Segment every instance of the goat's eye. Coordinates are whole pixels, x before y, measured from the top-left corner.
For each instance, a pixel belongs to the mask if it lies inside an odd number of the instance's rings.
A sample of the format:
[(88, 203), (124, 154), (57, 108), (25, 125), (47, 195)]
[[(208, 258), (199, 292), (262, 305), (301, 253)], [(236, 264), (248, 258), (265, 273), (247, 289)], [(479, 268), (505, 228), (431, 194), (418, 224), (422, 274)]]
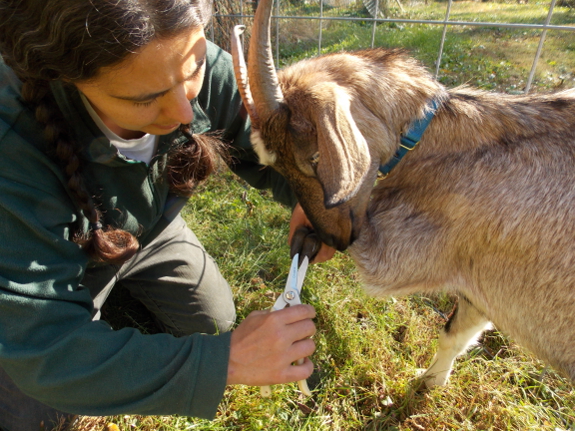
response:
[(319, 160), (320, 157), (319, 152), (314, 153), (309, 159), (309, 161), (311, 165), (314, 169), (317, 167)]

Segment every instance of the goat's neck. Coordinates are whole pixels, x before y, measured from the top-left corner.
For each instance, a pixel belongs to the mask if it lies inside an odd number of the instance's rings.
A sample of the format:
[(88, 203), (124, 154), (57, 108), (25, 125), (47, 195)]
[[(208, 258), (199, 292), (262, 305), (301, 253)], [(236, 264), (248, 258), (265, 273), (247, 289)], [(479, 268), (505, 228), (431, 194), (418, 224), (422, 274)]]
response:
[(562, 101), (573, 100), (575, 92), (535, 97), (530, 95), (518, 96), (484, 92), (467, 88), (456, 88), (448, 92), (448, 97), (442, 104), (424, 136), (418, 151), (424, 154), (428, 152), (448, 152), (459, 151), (476, 147), (494, 145), (536, 135), (543, 136), (558, 133), (562, 130), (570, 134), (575, 115), (573, 108), (562, 109)]
[(409, 129), (413, 122), (426, 116), (430, 108), (430, 102), (434, 101), (439, 105), (448, 98), (448, 94), (441, 84), (431, 78), (423, 68), (410, 68), (411, 64), (406, 64), (398, 62), (384, 71), (385, 76), (374, 84), (373, 80), (366, 88), (356, 88), (357, 100), (361, 102), (356, 105), (355, 118), (370, 147), (372, 159), (383, 165), (388, 162), (398, 149), (400, 142), (400, 137)]

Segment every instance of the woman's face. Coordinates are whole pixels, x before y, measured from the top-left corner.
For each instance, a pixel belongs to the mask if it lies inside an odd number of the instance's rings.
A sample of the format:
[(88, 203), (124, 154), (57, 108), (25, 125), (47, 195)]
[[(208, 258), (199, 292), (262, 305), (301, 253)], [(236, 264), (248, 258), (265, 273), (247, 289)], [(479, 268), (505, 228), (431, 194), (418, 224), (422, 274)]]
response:
[(102, 68), (96, 78), (86, 82), (76, 83), (77, 88), (84, 94), (103, 121), (111, 130), (124, 139), (138, 138), (145, 133), (163, 135), (172, 132), (181, 124), (191, 123), (193, 116), (190, 101), (198, 95), (202, 86), (205, 68), (206, 42), (203, 30), (195, 29), (191, 32), (182, 34), (170, 39), (153, 41), (136, 53), (130, 55), (119, 65), (107, 68)]

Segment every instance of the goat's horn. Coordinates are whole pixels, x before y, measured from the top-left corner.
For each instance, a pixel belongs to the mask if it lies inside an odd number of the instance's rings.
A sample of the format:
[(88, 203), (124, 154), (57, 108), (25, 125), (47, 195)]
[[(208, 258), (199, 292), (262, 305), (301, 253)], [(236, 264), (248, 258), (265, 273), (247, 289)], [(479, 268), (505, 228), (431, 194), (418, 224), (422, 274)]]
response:
[(259, 121), (249, 85), (247, 70), (240, 37), (240, 35), (245, 31), (245, 25), (236, 25), (233, 30), (231, 40), (231, 47), (235, 77), (237, 82), (239, 92), (243, 101), (245, 107), (250, 117), (252, 126), (255, 130), (259, 128)]
[(248, 55), (248, 74), (252, 89), (253, 98), (259, 118), (265, 118), (279, 107), (279, 103), (283, 101), (283, 95), (279, 86), (273, 59), (270, 30), (271, 12), (273, 4), (273, 0), (260, 0), (254, 19)]

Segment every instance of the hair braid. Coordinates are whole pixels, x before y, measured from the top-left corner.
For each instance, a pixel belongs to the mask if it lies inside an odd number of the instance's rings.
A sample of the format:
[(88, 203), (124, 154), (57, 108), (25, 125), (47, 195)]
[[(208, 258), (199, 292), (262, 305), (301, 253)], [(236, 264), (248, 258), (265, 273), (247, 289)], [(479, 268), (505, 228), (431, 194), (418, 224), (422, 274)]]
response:
[[(138, 249), (138, 242), (134, 236), (122, 230), (102, 226), (100, 213), (82, 178), (81, 148), (71, 138), (68, 127), (50, 89), (49, 82), (57, 80), (73, 83), (87, 81), (97, 76), (102, 68), (118, 65), (129, 55), (148, 45), (153, 39), (173, 37), (189, 30), (203, 28), (211, 17), (212, 0), (125, 0), (121, 1), (97, 0), (84, 1), (72, 0), (3, 0), (0, 4), (0, 53), (5, 63), (11, 67), (23, 83), (22, 96), (35, 111), (36, 118), (44, 127), (44, 133), (53, 154), (60, 162), (76, 205), (89, 221), (89, 231), (83, 234), (78, 228), (71, 238), (83, 247), (93, 260), (119, 264), (130, 258)], [(169, 176), (174, 192), (188, 196), (196, 184), (207, 176), (215, 167), (212, 149), (221, 148), (219, 144), (202, 144), (203, 140), (193, 138), (174, 152), (168, 164)]]
[(108, 226), (104, 229), (100, 222), (101, 216), (92, 198), (86, 188), (81, 173), (81, 162), (78, 154), (80, 150), (69, 136), (68, 128), (50, 90), (48, 82), (40, 80), (24, 80), (22, 94), (23, 99), (35, 108), (36, 119), (45, 126), (44, 133), (47, 140), (53, 145), (57, 159), (62, 163), (64, 172), (67, 178), (67, 185), (75, 199), (75, 203), (89, 221), (89, 229), (87, 233), (81, 233), (79, 229), (72, 234), (72, 240), (80, 245), (94, 261), (121, 264), (135, 254), (139, 246), (137, 239), (129, 232), (113, 228)]
[(227, 145), (221, 138), (220, 133), (208, 134), (193, 134), (189, 125), (183, 123), (179, 129), (188, 140), (184, 144), (169, 152), (167, 163), (167, 176), (170, 189), (175, 195), (186, 197), (190, 196), (196, 187), (218, 168), (219, 162), (225, 161), (229, 157), (226, 151)]

